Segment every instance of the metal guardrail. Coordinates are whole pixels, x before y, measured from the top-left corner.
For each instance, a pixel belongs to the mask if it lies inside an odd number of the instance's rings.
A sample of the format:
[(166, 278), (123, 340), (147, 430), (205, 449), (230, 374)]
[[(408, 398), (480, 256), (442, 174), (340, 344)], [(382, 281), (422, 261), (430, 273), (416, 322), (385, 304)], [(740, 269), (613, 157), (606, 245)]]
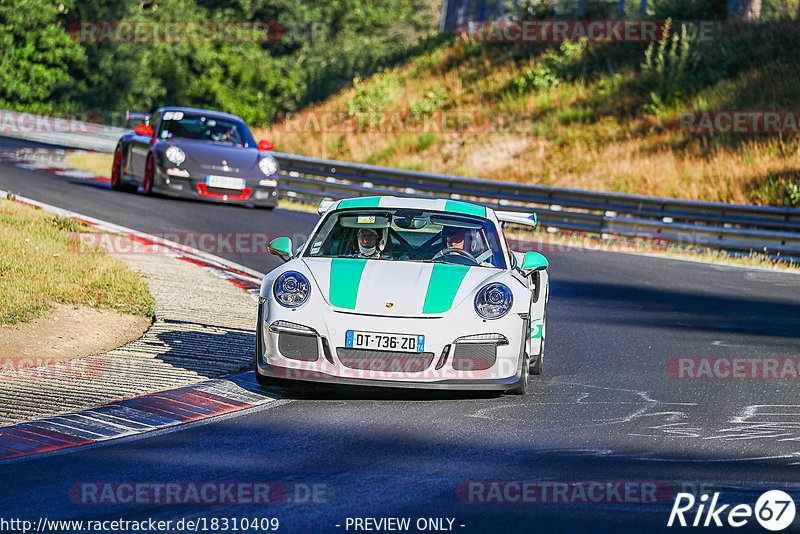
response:
[[(376, 195), (414, 196), (471, 200), (490, 207), (511, 211), (529, 212), (535, 209), (541, 225), (563, 230), (663, 239), (678, 244), (746, 252), (752, 250), (765, 253), (800, 257), (800, 209), (718, 203), (570, 189), (421, 172), (272, 152), (281, 166), (281, 190), (284, 195), (300, 200), (317, 201), (321, 199)], [(93, 125), (86, 134), (78, 127), (76, 132), (0, 132), (0, 135), (10, 135), (48, 143), (104, 152), (112, 152), (120, 136), (128, 130)]]
[(375, 195), (413, 196), (473, 200), (490, 207), (511, 211), (529, 212), (535, 210), (542, 225), (567, 230), (663, 239), (678, 244), (738, 251), (754, 251), (800, 257), (800, 209), (729, 204), (579, 190), (412, 171), (281, 153), (273, 153), (281, 166), (281, 188), (292, 197), (309, 200)]

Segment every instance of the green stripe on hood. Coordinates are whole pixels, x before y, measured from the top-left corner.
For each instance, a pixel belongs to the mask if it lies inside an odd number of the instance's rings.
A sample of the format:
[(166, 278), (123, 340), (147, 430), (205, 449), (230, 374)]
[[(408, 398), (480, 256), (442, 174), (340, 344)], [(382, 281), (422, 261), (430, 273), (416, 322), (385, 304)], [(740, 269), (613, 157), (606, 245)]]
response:
[(330, 267), (329, 298), (331, 305), (342, 308), (355, 309), (357, 297), (361, 279), (367, 260), (363, 259), (333, 258)]
[(460, 265), (442, 264), (438, 263), (433, 266), (422, 312), (424, 314), (434, 314), (447, 312), (452, 307), (455, 296), (470, 268), (469, 266)]

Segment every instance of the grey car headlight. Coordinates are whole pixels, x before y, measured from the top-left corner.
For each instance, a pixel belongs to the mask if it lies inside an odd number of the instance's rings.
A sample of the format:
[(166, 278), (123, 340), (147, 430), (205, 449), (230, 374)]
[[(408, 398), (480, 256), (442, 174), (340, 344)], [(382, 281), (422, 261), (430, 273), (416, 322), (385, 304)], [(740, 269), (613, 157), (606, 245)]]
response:
[(274, 284), (274, 294), (277, 302), (285, 307), (298, 307), (306, 301), (310, 292), (310, 285), (308, 279), (300, 273), (295, 271), (287, 271), (280, 275), (276, 280)]
[(511, 308), (513, 301), (512, 293), (508, 287), (501, 283), (493, 283), (485, 286), (477, 293), (475, 300), (475, 311), (482, 317), (486, 319), (497, 319), (506, 315)]
[(171, 146), (166, 149), (165, 154), (166, 158), (172, 163), (176, 165), (180, 165), (186, 158), (184, 151), (178, 147), (174, 146)]
[(269, 157), (265, 157), (259, 161), (258, 165), (262, 173), (268, 176), (275, 174), (278, 170), (278, 166), (274, 159)]

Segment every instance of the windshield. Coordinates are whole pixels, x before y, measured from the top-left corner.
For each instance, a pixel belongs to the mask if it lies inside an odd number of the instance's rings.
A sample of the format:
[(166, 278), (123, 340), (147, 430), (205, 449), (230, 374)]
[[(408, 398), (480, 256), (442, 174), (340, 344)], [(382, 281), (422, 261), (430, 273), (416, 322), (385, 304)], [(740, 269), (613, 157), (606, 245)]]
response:
[(161, 129), (158, 138), (166, 140), (179, 138), (201, 140), (243, 147), (254, 147), (255, 143), (246, 125), (240, 121), (210, 117), (199, 114), (190, 114), (178, 111), (167, 111), (163, 113)]
[(506, 264), (496, 229), (491, 221), (476, 217), (435, 211), (375, 208), (371, 209), (342, 210), (331, 213), (319, 227), (305, 251), (305, 257), (340, 257), (403, 261), (435, 262), (487, 267), (506, 268)]

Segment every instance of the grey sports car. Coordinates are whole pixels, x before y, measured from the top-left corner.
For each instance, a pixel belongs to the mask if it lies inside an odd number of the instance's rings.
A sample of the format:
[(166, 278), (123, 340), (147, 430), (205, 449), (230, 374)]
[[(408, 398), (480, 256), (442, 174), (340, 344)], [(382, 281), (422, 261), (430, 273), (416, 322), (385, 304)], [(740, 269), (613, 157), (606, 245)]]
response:
[(234, 115), (208, 110), (179, 107), (162, 107), (152, 114), (129, 113), (127, 118), (145, 120), (133, 132), (122, 137), (115, 150), (112, 169), (111, 183), (114, 190), (136, 191), (140, 185), (145, 194), (159, 193), (165, 195), (222, 202), (244, 203), (271, 209), (277, 205), (278, 174), (279, 166), (273, 157), (265, 152), (275, 147), (270, 141), (260, 141), (257, 145), (244, 120)]

